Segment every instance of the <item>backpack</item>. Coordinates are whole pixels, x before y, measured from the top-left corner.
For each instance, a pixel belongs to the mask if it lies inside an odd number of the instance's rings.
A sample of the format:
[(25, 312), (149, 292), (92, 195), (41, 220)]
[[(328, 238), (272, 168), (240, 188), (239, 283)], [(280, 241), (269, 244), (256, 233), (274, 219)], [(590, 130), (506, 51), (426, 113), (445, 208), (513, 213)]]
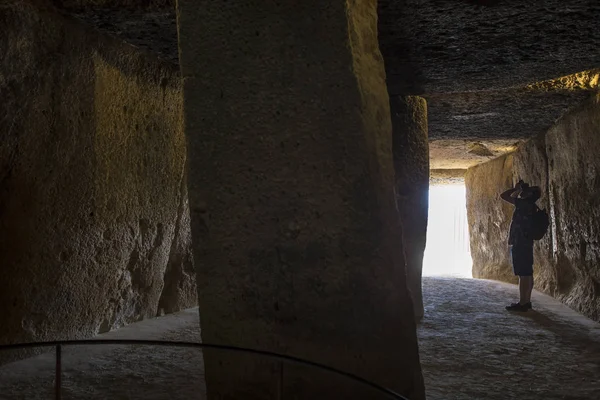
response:
[(533, 240), (540, 240), (544, 237), (548, 230), (549, 224), (550, 223), (548, 214), (545, 210), (540, 208), (536, 206), (536, 210), (533, 215), (531, 227), (531, 232)]

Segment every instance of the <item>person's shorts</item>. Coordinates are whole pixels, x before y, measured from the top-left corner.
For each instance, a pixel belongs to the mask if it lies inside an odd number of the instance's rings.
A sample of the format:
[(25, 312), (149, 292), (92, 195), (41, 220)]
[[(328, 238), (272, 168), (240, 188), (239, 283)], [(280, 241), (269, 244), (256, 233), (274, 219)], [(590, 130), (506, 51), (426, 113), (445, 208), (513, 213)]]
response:
[(533, 276), (533, 245), (525, 245), (523, 246), (511, 246), (511, 256), (514, 274), (518, 276)]

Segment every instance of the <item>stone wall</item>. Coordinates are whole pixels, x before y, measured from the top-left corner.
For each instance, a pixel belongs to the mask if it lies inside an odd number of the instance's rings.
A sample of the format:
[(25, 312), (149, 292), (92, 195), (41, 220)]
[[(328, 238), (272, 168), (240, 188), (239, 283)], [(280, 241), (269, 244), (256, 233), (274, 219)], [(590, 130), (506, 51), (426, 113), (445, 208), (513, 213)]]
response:
[(496, 279), (511, 282), (515, 282), (510, 263), (508, 250), (506, 245), (512, 210), (510, 205), (501, 201), (498, 196), (506, 188), (512, 185), (513, 156), (510, 154), (469, 169), (466, 174), (465, 181), (467, 192), (467, 214), (469, 225), (471, 254), (473, 261), (473, 278), (479, 278)]
[(600, 320), (600, 157), (600, 96), (596, 95), (588, 102), (562, 119), (558, 125), (553, 127), (546, 136), (546, 148), (548, 160), (548, 180), (550, 184), (550, 201), (553, 218), (552, 226), (553, 230), (552, 250), (554, 258), (548, 264), (554, 266), (549, 276), (556, 279), (549, 288), (553, 294), (569, 305), (596, 320)]
[(594, 95), (591, 99), (562, 117), (549, 131), (525, 143), (516, 152), (468, 170), (466, 177), (468, 214), (471, 233), (471, 248), (473, 259), (473, 273), (475, 277), (516, 282), (509, 259), (506, 239), (512, 211), (512, 207), (501, 202), (498, 197), (501, 192), (510, 187), (520, 178), (542, 188), (543, 194), (537, 205), (547, 209), (551, 217), (551, 227), (546, 237), (535, 244), (535, 261), (534, 276), (536, 288), (556, 297), (573, 308), (596, 320), (600, 320), (600, 230), (600, 199), (600, 160), (597, 156), (600, 150), (600, 96)]
[(0, 130), (2, 137), (0, 150), (0, 343), (88, 337), (141, 319), (195, 305), (196, 292), (190, 245), (189, 215), (185, 179), (185, 142), (182, 129), (182, 104), (180, 80), (176, 69), (115, 40), (95, 34), (49, 9), (39, 9), (27, 2), (11, 1), (0, 6), (0, 55)]
[(407, 283), (413, 301), (415, 317), (420, 320), (424, 315), (424, 310), (422, 294), (422, 267), (425, 248), (428, 217), (429, 195), (429, 156), (427, 122), (427, 104), (424, 98), (413, 96), (392, 96), (390, 100), (390, 106), (393, 131), (393, 155), (395, 170), (395, 184), (398, 209), (402, 223), (403, 237), (403, 242), (407, 268)]

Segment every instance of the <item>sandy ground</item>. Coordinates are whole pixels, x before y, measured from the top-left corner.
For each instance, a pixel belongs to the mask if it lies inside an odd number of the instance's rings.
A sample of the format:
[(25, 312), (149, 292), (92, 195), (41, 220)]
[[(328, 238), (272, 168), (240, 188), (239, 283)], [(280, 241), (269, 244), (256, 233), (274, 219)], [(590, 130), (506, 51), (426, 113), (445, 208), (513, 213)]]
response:
[[(600, 325), (574, 312), (548, 296), (536, 293), (534, 299), (534, 311), (523, 314), (508, 313), (503, 308), (517, 293), (515, 286), (490, 281), (466, 279), (425, 277), (424, 281), (425, 317), (418, 329), (421, 357), (429, 400), (472, 399), (545, 399), (600, 399)], [(204, 399), (203, 366), (201, 351), (193, 349), (134, 346), (82, 346), (64, 349), (63, 399)], [(50, 353), (0, 367), (0, 399), (51, 399), (54, 374), (54, 354)], [(152, 339), (199, 341), (199, 325), (197, 308), (142, 322), (99, 336), (103, 339)]]

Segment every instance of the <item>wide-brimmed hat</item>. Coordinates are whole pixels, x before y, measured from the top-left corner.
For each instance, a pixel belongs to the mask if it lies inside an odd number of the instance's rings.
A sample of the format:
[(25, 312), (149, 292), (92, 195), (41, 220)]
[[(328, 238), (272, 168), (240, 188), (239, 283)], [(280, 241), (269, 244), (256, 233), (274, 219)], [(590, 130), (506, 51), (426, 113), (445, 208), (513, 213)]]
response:
[[(521, 193), (520, 197), (531, 198), (534, 200), (532, 201), (537, 201), (541, 196), (541, 188), (538, 186), (532, 186), (524, 189)], [(522, 196), (525, 194), (527, 196)]]

